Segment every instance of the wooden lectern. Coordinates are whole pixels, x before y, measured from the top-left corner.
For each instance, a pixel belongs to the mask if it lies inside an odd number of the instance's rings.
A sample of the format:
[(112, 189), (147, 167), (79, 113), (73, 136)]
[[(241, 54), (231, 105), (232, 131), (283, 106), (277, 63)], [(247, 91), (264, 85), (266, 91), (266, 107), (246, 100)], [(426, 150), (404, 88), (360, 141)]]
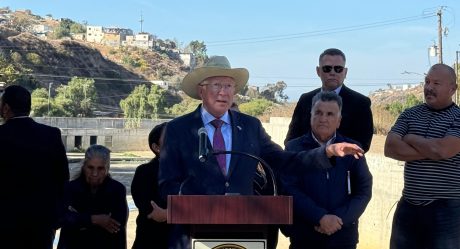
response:
[(168, 200), (167, 218), (169, 224), (187, 224), (191, 225), (191, 237), (195, 239), (221, 239), (230, 243), (233, 240), (242, 240), (261, 239), (266, 240), (269, 233), (270, 225), (275, 225), (292, 224), (293, 218), (293, 201), (291, 196), (252, 196), (230, 195), (169, 195)]

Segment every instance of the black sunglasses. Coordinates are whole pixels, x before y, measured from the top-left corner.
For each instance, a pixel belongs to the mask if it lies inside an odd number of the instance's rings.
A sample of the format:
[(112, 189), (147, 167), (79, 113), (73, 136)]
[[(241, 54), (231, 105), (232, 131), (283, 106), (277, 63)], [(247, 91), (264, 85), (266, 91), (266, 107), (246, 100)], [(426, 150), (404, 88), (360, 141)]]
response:
[(326, 66), (322, 66), (322, 71), (325, 73), (330, 73), (333, 68), (336, 73), (341, 73), (344, 69), (344, 67), (342, 66), (336, 66), (324, 65)]

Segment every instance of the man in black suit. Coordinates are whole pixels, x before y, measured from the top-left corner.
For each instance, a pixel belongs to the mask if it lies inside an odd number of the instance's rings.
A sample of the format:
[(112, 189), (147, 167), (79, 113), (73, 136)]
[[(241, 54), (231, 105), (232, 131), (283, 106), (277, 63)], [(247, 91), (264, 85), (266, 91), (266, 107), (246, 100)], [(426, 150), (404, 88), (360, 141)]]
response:
[(64, 186), (69, 179), (68, 162), (65, 149), (61, 139), (60, 129), (37, 123), (28, 116), (31, 109), (31, 95), (24, 87), (12, 85), (5, 89), (0, 101), (0, 114), (5, 122), (0, 128), (0, 199), (2, 203), (0, 207), (0, 212), (3, 216), (0, 232), (0, 241), (5, 248), (24, 249), (28, 248), (43, 249), (52, 249), (55, 231), (58, 226), (58, 222)]
[(371, 109), (371, 102), (369, 98), (349, 88), (343, 84), (345, 78), (348, 70), (345, 66), (346, 58), (342, 50), (331, 48), (324, 51), (319, 58), (319, 66), (316, 68), (317, 74), (321, 79), (322, 83), (322, 87), (302, 95), (297, 104), (294, 111), (286, 138), (284, 143), (286, 144), (288, 141), (301, 136), (311, 131), (310, 120), (311, 114), (312, 98), (320, 91), (333, 91), (340, 95), (343, 101), (342, 114), (342, 120), (338, 131), (343, 135), (359, 142), (365, 152), (369, 150), (373, 134), (373, 121)]
[[(208, 139), (208, 147), (209, 151), (228, 150), (239, 151), (248, 153), (262, 158), (274, 168), (275, 173), (279, 173), (293, 159), (302, 161), (313, 167), (321, 167), (327, 164), (322, 162), (308, 164), (312, 159), (301, 153), (286, 152), (278, 145), (271, 141), (270, 137), (265, 131), (260, 121), (253, 117), (230, 109), (233, 102), (234, 95), (245, 87), (250, 73), (244, 68), (231, 68), (229, 61), (223, 56), (215, 56), (210, 58), (203, 67), (197, 68), (185, 76), (181, 85), (183, 91), (189, 96), (202, 101), (195, 111), (170, 121), (166, 127), (164, 141), (160, 156), (160, 168), (159, 181), (161, 193), (164, 199), (168, 195), (220, 195), (231, 194), (250, 195), (254, 194), (253, 181), (258, 161), (236, 154), (218, 156), (210, 155), (204, 163), (199, 160), (199, 139), (198, 130), (203, 127), (207, 131)], [(190, 248), (190, 240), (187, 227), (181, 226), (175, 226), (173, 230), (170, 248)], [(270, 231), (268, 242), (268, 248), (276, 248), (277, 235), (277, 231)]]

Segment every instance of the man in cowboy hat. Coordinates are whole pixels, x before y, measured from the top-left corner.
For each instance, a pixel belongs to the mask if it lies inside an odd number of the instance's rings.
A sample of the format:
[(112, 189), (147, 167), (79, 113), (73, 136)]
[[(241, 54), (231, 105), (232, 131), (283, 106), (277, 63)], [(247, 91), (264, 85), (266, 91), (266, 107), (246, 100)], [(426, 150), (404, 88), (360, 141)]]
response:
[[(212, 56), (203, 66), (192, 71), (186, 75), (181, 84), (182, 90), (190, 97), (203, 101), (195, 111), (170, 121), (166, 128), (163, 146), (161, 151), (159, 183), (163, 196), (180, 194), (192, 195), (223, 195), (227, 193), (246, 195), (253, 195), (253, 179), (258, 162), (254, 160), (237, 155), (209, 156), (205, 162), (199, 161), (199, 139), (198, 130), (204, 126), (208, 134), (210, 150), (230, 150), (246, 152), (253, 155), (262, 157), (276, 169), (280, 160), (288, 160), (290, 154), (284, 152), (281, 147), (273, 142), (263, 128), (259, 120), (250, 116), (230, 109), (232, 105), (234, 95), (246, 86), (249, 76), (248, 71), (244, 68), (231, 68), (229, 61), (223, 56)], [(186, 231), (178, 232), (174, 231), (174, 244), (169, 248), (190, 248), (189, 238)], [(269, 243), (272, 249), (276, 247), (277, 235), (277, 229), (274, 237)], [(188, 229), (183, 226), (177, 229)]]
[[(249, 74), (245, 68), (231, 68), (229, 61), (223, 56), (213, 56), (203, 66), (192, 71), (186, 75), (182, 82), (182, 89), (191, 97), (203, 101), (195, 111), (170, 121), (166, 128), (163, 146), (160, 155), (160, 172), (159, 177), (160, 191), (164, 198), (168, 195), (219, 195), (230, 194), (253, 195), (253, 180), (258, 162), (238, 155), (209, 156), (205, 162), (199, 161), (199, 138), (198, 131), (203, 127), (207, 130), (210, 150), (229, 150), (245, 152), (262, 158), (272, 166), (276, 174), (281, 172), (283, 165), (288, 165), (293, 160), (297, 160), (306, 167), (328, 168), (330, 164), (328, 160), (315, 160), (316, 156), (311, 153), (304, 153), (284, 152), (280, 146), (271, 141), (270, 137), (264, 130), (260, 121), (253, 117), (230, 109), (233, 102), (233, 96), (245, 86), (248, 80)], [(187, 226), (176, 226), (172, 232), (170, 248), (190, 248), (190, 240)], [(269, 230), (267, 248), (276, 248), (278, 234), (277, 229)], [(349, 149), (346, 153), (357, 153), (357, 150)], [(324, 148), (317, 153), (326, 153)]]

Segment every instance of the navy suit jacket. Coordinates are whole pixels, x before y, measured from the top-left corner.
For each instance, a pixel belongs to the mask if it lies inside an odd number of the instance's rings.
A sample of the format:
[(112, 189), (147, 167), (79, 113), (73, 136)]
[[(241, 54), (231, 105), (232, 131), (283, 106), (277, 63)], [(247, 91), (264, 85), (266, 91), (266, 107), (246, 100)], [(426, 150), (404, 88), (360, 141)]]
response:
[[(365, 152), (369, 150), (373, 134), (373, 119), (371, 109), (371, 102), (369, 98), (343, 85), (339, 94), (342, 98), (343, 105), (342, 108), (342, 119), (338, 131), (345, 136), (359, 142)], [(310, 120), (311, 116), (312, 98), (322, 89), (319, 88), (310, 92), (302, 94), (295, 108), (284, 144), (286, 144), (290, 140), (301, 136), (311, 131)]]
[[(204, 126), (201, 116), (200, 105), (195, 111), (170, 121), (167, 126), (161, 152), (159, 181), (161, 192), (164, 198), (168, 195), (177, 195), (179, 191), (183, 194), (210, 195), (221, 195), (227, 193), (236, 193), (244, 195), (253, 195), (253, 180), (258, 161), (241, 155), (232, 155), (228, 172), (225, 177), (220, 170), (215, 156), (209, 156), (206, 162), (200, 162), (198, 157), (199, 145), (198, 129)], [(275, 171), (281, 170), (281, 166), (291, 159), (295, 153), (286, 152), (278, 145), (271, 141), (270, 137), (264, 130), (260, 121), (254, 117), (230, 110), (229, 112), (232, 130), (232, 150), (244, 152), (260, 157), (267, 161)], [(212, 151), (212, 143), (208, 140), (208, 149)]]
[[(351, 155), (343, 157), (333, 157), (328, 160), (334, 167), (327, 169), (313, 169), (304, 165), (296, 165), (291, 174), (282, 176), (283, 188), (286, 194), (294, 196), (294, 224), (290, 227), (285, 228), (284, 232), (291, 237), (291, 248), (321, 248), (325, 244), (332, 247), (337, 247), (356, 244), (358, 240), (358, 219), (364, 211), (372, 195), (372, 177), (364, 157), (356, 159)], [(304, 151), (312, 153), (319, 157), (328, 158), (325, 154), (317, 153), (318, 150), (324, 151), (325, 147), (318, 144), (309, 131), (308, 133), (287, 143), (286, 150), (293, 151)], [(324, 235), (315, 231), (314, 227), (318, 225), (321, 218), (327, 214), (334, 214), (341, 218), (343, 222), (342, 229), (330, 236)], [(334, 143), (346, 142), (351, 143), (356, 142), (337, 133)], [(347, 180), (349, 178), (349, 187)]]

